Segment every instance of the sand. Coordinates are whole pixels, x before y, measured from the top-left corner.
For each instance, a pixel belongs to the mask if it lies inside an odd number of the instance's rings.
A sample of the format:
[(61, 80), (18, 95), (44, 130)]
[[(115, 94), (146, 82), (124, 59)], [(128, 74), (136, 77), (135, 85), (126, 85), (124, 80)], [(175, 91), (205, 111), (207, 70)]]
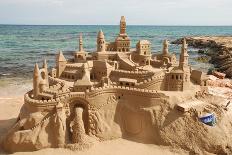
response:
[[(217, 94), (218, 97), (201, 98), (208, 104), (206, 110), (214, 112), (217, 116), (218, 121), (215, 127), (206, 126), (192, 118), (194, 111), (186, 115), (179, 116), (178, 112), (172, 111), (166, 115), (163, 113), (159, 114), (166, 117), (165, 121), (160, 132), (162, 139), (159, 140), (166, 142), (168, 146), (140, 143), (123, 139), (118, 139), (102, 142), (98, 142), (88, 150), (75, 152), (67, 149), (56, 149), (50, 148), (32, 152), (17, 152), (16, 155), (25, 154), (32, 155), (36, 154), (40, 155), (42, 154), (46, 155), (55, 154), (57, 155), (62, 154), (70, 154), (68, 155), (77, 154), (85, 155), (98, 154), (104, 155), (125, 154), (130, 154), (134, 155), (145, 154), (165, 154), (170, 155), (175, 154), (179, 154), (183, 155), (188, 154), (192, 154), (192, 150), (201, 154), (212, 154), (210, 153), (219, 154), (229, 152), (231, 152), (231, 137), (232, 133), (231, 128), (232, 109), (230, 104), (228, 110), (224, 110), (223, 106), (225, 102), (224, 100), (222, 105), (218, 103), (222, 102), (222, 98), (228, 99), (228, 92), (231, 96), (231, 89), (216, 87), (210, 87), (208, 91), (212, 94)], [(14, 123), (19, 113), (20, 109), (23, 104), (23, 94), (27, 91), (27, 87), (23, 88), (20, 86), (11, 87), (0, 87), (0, 140), (3, 136)], [(0, 154), (5, 154), (2, 149), (0, 147)], [(13, 91), (14, 91), (13, 95), (8, 95)], [(176, 134), (172, 134), (174, 130)]]
[[(92, 147), (88, 150), (75, 152), (67, 149), (52, 149), (54, 148), (44, 149), (33, 152), (18, 152), (13, 154), (20, 155), (24, 154), (29, 155), (30, 154), (37, 155), (48, 155), (52, 154), (61, 155), (66, 154), (70, 155), (74, 154), (86, 155), (99, 154), (104, 155), (127, 154), (131, 154), (136, 155), (145, 154), (149, 155), (150, 154), (154, 155), (155, 154), (162, 154), (169, 155), (178, 154), (182, 155), (189, 154), (188, 152), (180, 149), (174, 149), (170, 147), (166, 146), (160, 146), (152, 144), (147, 144), (139, 143), (122, 139), (115, 139), (117, 140), (106, 141), (97, 143)], [(0, 87), (0, 124), (0, 140), (3, 136), (14, 123), (19, 113), (20, 109), (23, 104), (23, 94), (30, 88), (26, 87), (22, 87), (19, 85), (14, 87), (12, 86), (4, 87)], [(1, 148), (0, 146), (0, 154), (6, 154)], [(13, 95), (6, 95), (8, 94), (12, 94), (11, 91), (14, 91)]]

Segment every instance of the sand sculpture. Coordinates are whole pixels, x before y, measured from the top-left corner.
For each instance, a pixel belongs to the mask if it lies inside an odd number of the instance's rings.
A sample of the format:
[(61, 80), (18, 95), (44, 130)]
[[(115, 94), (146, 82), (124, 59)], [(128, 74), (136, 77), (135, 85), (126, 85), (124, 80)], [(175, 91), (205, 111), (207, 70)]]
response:
[[(208, 94), (203, 88), (207, 85), (208, 78), (204, 73), (192, 69), (188, 62), (189, 56), (187, 50), (187, 45), (185, 39), (183, 40), (179, 59), (179, 63), (175, 55), (170, 53), (168, 49), (168, 41), (164, 40), (162, 53), (158, 54), (152, 54), (151, 49), (151, 43), (147, 40), (140, 40), (136, 45), (136, 49), (131, 49), (130, 39), (126, 32), (126, 22), (125, 17), (122, 17), (120, 23), (120, 32), (114, 42), (106, 42), (103, 31), (99, 31), (97, 38), (97, 51), (89, 53), (85, 51), (81, 34), (79, 40), (79, 50), (75, 51), (72, 59), (67, 60), (61, 50), (56, 57), (56, 67), (49, 70), (45, 59), (42, 68), (35, 64), (33, 80), (33, 89), (25, 94), (24, 99), (24, 104), (14, 126), (10, 129), (3, 142), (4, 149), (10, 152), (25, 151), (32, 151), (50, 147), (55, 148), (63, 147), (75, 150), (79, 150), (88, 148), (93, 145), (95, 141), (108, 140), (120, 137), (146, 143), (151, 143), (177, 146), (189, 150), (199, 151), (203, 147), (217, 151), (221, 149), (214, 146), (215, 142), (203, 146), (191, 145), (193, 143), (203, 143), (202, 134), (204, 138), (208, 136), (207, 131), (203, 130), (206, 126), (192, 117), (198, 114), (193, 107), (202, 107), (206, 99), (202, 101), (199, 100)], [(179, 108), (185, 112), (190, 111), (190, 115), (185, 115), (173, 108), (180, 103)], [(186, 138), (182, 135), (189, 131), (196, 136)], [(198, 136), (198, 131), (192, 131), (196, 128), (204, 132)], [(182, 133), (178, 132), (176, 127), (183, 127)], [(172, 123), (180, 121), (186, 121), (178, 125)], [(191, 100), (191, 104), (187, 101)]]

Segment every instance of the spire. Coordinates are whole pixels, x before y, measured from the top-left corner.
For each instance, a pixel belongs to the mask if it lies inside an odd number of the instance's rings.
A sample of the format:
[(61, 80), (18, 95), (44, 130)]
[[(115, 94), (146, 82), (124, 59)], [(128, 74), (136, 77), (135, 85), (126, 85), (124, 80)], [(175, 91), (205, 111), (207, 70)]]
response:
[(168, 44), (169, 46), (168, 40), (165, 39), (163, 42), (163, 53), (164, 55), (168, 54)]
[(83, 46), (82, 33), (80, 33), (79, 40), (79, 51), (83, 51)]
[(187, 50), (187, 45), (186, 40), (184, 37), (182, 44), (180, 57), (179, 62), (179, 66), (182, 70), (183, 69), (187, 66), (188, 66), (188, 58), (189, 56)]
[(37, 63), (36, 62), (34, 69), (34, 73), (33, 71), (34, 78), (40, 77), (39, 76), (39, 68)]
[(57, 59), (58, 62), (62, 62), (66, 61), (66, 60), (62, 52), (63, 51), (59, 51), (59, 53)]
[(125, 34), (126, 32), (126, 20), (124, 16), (121, 16), (120, 25), (120, 34)]
[(46, 86), (49, 86), (48, 77), (48, 69), (46, 59), (44, 59), (43, 65), (45, 76), (46, 82)]
[(56, 65), (57, 69), (56, 67), (57, 70), (56, 77), (60, 77), (66, 66), (67, 61), (66, 60), (62, 52), (63, 51), (59, 51), (59, 55), (58, 53), (56, 61)]
[(39, 92), (39, 68), (37, 63), (36, 63), (34, 68), (33, 77), (33, 92), (34, 98), (35, 100), (38, 96)]
[(104, 34), (101, 29), (98, 33), (97, 44), (97, 51), (100, 52), (105, 52), (106, 48), (105, 47), (105, 41)]
[(189, 56), (187, 52), (187, 46), (188, 46), (186, 42), (186, 39), (184, 37), (183, 40), (181, 50), (181, 54), (184, 56)]
[(46, 59), (44, 59), (43, 64), (43, 68), (47, 70), (47, 64)]
[(102, 30), (101, 29), (98, 33), (98, 39), (104, 39), (104, 34)]
[(123, 22), (127, 21), (125, 20), (125, 16), (121, 16), (121, 20), (119, 21)]

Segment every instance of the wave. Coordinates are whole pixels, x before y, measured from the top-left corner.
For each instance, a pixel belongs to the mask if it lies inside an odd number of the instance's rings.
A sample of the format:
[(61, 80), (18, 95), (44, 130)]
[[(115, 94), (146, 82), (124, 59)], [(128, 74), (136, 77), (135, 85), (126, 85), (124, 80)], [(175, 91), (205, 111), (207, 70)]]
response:
[(13, 74), (10, 73), (0, 73), (0, 76), (9, 76)]

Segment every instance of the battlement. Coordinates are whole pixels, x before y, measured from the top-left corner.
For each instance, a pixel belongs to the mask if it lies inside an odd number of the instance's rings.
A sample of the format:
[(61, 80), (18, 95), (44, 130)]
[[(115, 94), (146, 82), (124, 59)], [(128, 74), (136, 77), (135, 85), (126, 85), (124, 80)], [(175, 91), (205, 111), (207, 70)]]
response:
[(143, 89), (131, 87), (119, 86), (113, 86), (109, 85), (109, 86), (94, 88), (90, 89), (87, 96), (90, 98), (94, 97), (98, 95), (101, 95), (105, 93), (121, 93), (133, 95), (138, 96), (142, 96), (150, 98), (157, 98), (164, 97), (166, 96), (162, 93), (157, 92), (159, 91), (153, 90)]

